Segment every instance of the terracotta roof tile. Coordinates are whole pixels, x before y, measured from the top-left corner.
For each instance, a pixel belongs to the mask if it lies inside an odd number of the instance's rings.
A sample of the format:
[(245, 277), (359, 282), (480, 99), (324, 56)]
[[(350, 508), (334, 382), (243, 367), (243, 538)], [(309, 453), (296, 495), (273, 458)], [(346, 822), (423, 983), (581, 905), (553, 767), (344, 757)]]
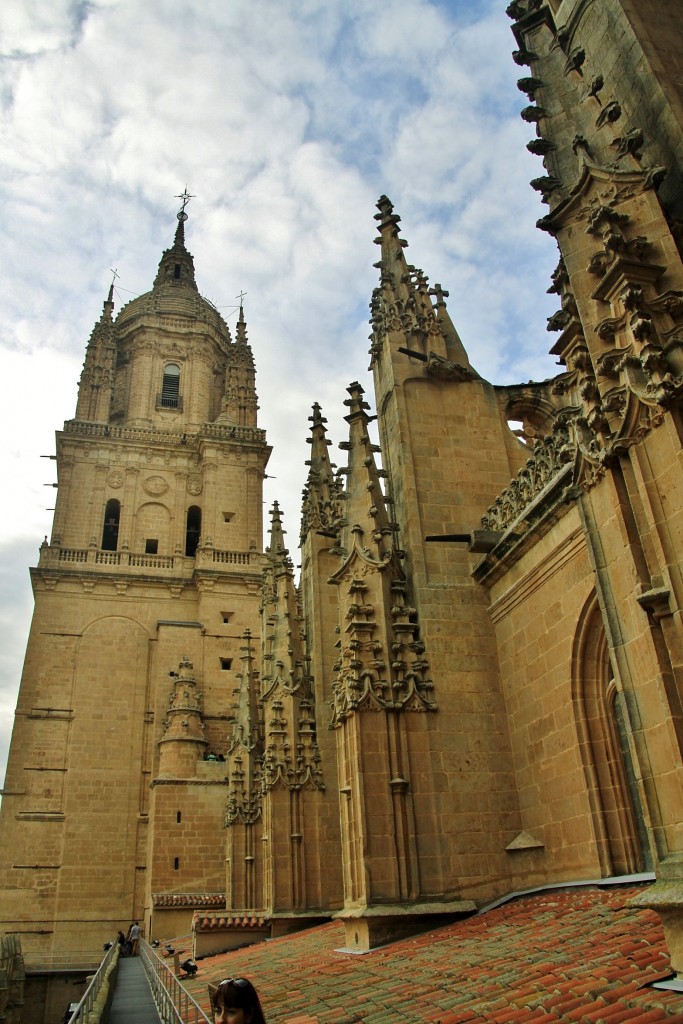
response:
[(683, 1024), (683, 994), (647, 987), (654, 981), (672, 973), (658, 916), (651, 911), (628, 907), (628, 900), (641, 890), (634, 886), (611, 888), (589, 887), (552, 891), (507, 903), (490, 911), (359, 956), (335, 951), (344, 946), (344, 926), (335, 922), (200, 961), (199, 975), (185, 985), (208, 1010), (207, 983), (228, 976), (245, 975), (254, 981), (262, 997), (269, 1024), (403, 1024), (576, 1024), (621, 1024), (625, 1022)]

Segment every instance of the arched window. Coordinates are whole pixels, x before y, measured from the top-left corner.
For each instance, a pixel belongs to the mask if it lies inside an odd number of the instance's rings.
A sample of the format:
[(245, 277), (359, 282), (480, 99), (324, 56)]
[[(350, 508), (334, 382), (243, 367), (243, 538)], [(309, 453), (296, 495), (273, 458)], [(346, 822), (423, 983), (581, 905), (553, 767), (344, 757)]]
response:
[(190, 506), (187, 511), (186, 524), (186, 532), (185, 555), (189, 557), (194, 557), (196, 552), (201, 531), (201, 509), (197, 506)]
[(631, 728), (628, 718), (628, 708), (623, 694), (618, 693), (597, 598), (593, 592), (581, 613), (574, 645), (573, 696), (585, 775), (602, 871), (604, 875), (629, 874), (652, 869), (638, 787), (636, 783), (637, 773), (628, 739)]
[(117, 550), (120, 515), (120, 502), (116, 499), (109, 499), (106, 505), (104, 519), (102, 538), (101, 549), (113, 551)]
[(180, 368), (177, 364), (169, 363), (164, 367), (163, 376), (161, 399), (160, 405), (164, 408), (179, 408), (180, 404)]

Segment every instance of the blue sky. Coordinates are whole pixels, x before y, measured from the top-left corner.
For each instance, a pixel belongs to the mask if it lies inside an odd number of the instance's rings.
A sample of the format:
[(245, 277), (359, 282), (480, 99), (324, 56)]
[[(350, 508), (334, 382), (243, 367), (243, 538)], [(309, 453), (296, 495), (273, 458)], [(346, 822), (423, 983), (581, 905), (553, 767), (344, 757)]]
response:
[(233, 322), (236, 296), (246, 291), (245, 313), (257, 367), (260, 419), (274, 447), (266, 489), (267, 505), (280, 500), (295, 562), (310, 406), (320, 401), (334, 444), (345, 439), (344, 388), (357, 378), (368, 391), (368, 302), (377, 280), (374, 203), (387, 193), (401, 217), (410, 260), (450, 292), (449, 310), (477, 371), (497, 384), (546, 378), (555, 372), (545, 320), (556, 307), (546, 291), (557, 257), (554, 242), (533, 226), (546, 210), (527, 182), (542, 173), (540, 160), (525, 151), (533, 130), (518, 117), (527, 100), (514, 83), (526, 73), (510, 59), (515, 43), (503, 0), (151, 0), (97, 0), (80, 4), (58, 0), (11, 0), (0, 9), (0, 190), (3, 212), (3, 302), (0, 308), (0, 365), (7, 388), (0, 412), (6, 442), (0, 457), (12, 497), (0, 511), (0, 774), (4, 765), (31, 609), (28, 569), (51, 522), (53, 463), (39, 457), (54, 452), (54, 432), (73, 412), (84, 347), (117, 267), (117, 306), (151, 287), (161, 253), (173, 240), (177, 199), (186, 183), (193, 194), (186, 234), (201, 291)]

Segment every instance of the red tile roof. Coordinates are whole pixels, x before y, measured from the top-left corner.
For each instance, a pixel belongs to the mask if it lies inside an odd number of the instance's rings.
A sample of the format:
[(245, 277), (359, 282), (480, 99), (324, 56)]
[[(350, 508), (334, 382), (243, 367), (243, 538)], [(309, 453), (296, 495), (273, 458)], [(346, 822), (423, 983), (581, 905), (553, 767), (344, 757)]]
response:
[(207, 907), (218, 908), (225, 907), (225, 893), (198, 894), (192, 893), (153, 893), (152, 898), (152, 904), (155, 908), (176, 907)]
[(344, 944), (344, 927), (336, 921), (303, 932), (201, 960), (198, 977), (184, 984), (208, 1012), (207, 984), (228, 976), (249, 976), (261, 996), (268, 1024), (419, 1024), (467, 1024), (484, 1021), (505, 1024), (552, 1024), (557, 1021), (584, 1024), (619, 1024), (623, 1022), (683, 1024), (683, 993), (654, 990), (647, 985), (672, 974), (659, 917), (652, 911), (628, 907), (628, 901), (643, 887), (627, 886), (607, 889), (594, 887), (554, 890), (521, 898), (482, 914), (359, 956), (338, 951)]

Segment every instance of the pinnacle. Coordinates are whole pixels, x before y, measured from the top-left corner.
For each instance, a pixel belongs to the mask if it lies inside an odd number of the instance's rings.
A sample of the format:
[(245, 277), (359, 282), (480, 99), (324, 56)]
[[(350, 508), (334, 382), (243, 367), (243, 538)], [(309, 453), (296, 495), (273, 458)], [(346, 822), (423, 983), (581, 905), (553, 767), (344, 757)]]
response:
[(339, 520), (339, 483), (335, 478), (328, 450), (331, 443), (326, 437), (326, 420), (323, 416), (320, 405), (316, 402), (309, 420), (311, 424), (311, 436), (306, 440), (311, 446), (311, 456), (307, 463), (309, 471), (303, 496), (301, 534), (302, 539), (310, 529), (334, 531)]
[[(386, 502), (380, 480), (386, 474), (376, 466), (375, 455), (381, 449), (371, 441), (368, 428), (374, 417), (368, 415), (369, 404), (363, 399), (364, 391), (359, 382), (353, 382), (347, 390), (350, 396), (345, 402), (350, 411), (345, 418), (349, 425), (349, 441), (339, 446), (349, 452), (348, 465), (345, 471), (346, 479), (346, 500), (345, 517), (351, 532), (365, 551), (382, 560), (390, 554), (393, 546), (392, 537), (395, 527), (389, 520)], [(353, 545), (346, 543), (347, 548)]]
[(281, 513), (278, 502), (274, 501), (271, 511), (270, 543), (266, 550), (266, 552), (271, 561), (278, 563), (287, 563), (289, 554), (288, 550), (285, 546), (284, 538), (285, 532), (282, 525)]

